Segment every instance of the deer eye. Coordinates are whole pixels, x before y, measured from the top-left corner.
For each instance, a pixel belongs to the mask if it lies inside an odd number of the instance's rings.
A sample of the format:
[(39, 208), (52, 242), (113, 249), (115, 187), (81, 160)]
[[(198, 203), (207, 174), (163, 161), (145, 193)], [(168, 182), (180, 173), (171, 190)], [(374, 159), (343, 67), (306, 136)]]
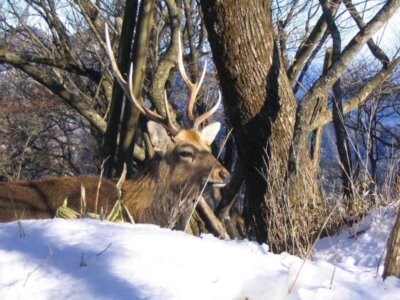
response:
[(179, 153), (180, 156), (184, 158), (190, 158), (194, 157), (194, 155), (191, 151), (185, 150), (180, 150)]

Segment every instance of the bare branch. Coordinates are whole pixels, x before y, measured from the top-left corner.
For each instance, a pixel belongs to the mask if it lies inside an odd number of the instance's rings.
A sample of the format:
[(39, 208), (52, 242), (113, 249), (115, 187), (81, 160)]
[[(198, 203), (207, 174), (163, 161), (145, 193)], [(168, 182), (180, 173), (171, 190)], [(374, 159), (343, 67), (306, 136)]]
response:
[[(374, 90), (395, 68), (400, 62), (400, 57), (393, 61), (388, 64), (387, 68), (382, 68), (380, 72), (378, 73), (360, 89), (356, 96), (353, 97), (346, 102), (343, 103), (343, 113), (344, 115), (348, 113), (361, 105), (367, 101), (369, 96)], [(320, 114), (312, 124), (310, 129), (312, 130), (325, 125), (332, 121), (332, 110), (326, 110)]]
[(16, 56), (3, 51), (4, 52), (0, 52), (0, 63), (8, 63), (21, 70), (46, 87), (61, 98), (64, 102), (75, 109), (90, 121), (92, 125), (96, 127), (100, 132), (104, 133), (106, 128), (106, 123), (100, 115), (93, 109), (89, 103), (91, 101), (86, 98), (84, 102), (82, 98), (76, 96), (72, 93), (67, 90), (62, 84), (54, 80), (50, 75), (46, 73), (38, 67), (30, 64)]
[[(305, 41), (302, 45), (297, 51), (294, 60), (287, 73), (290, 81), (293, 82), (297, 76), (301, 69), (304, 63), (312, 53), (313, 49), (317, 46), (318, 42), (322, 37), (327, 29), (326, 18), (322, 15), (315, 25), (313, 29)], [(339, 4), (340, 0), (333, 0), (331, 6), (331, 13), (333, 16), (336, 14)]]
[(375, 16), (364, 28), (360, 30), (345, 48), (337, 61), (335, 61), (328, 71), (326, 75), (321, 77), (314, 85), (307, 97), (313, 97), (319, 90), (328, 88), (339, 78), (351, 61), (358, 53), (365, 44), (372, 36), (375, 33), (379, 30), (388, 19), (393, 15), (400, 5), (400, 0), (388, 0), (387, 2)]
[(201, 197), (200, 195), (198, 205), (198, 209), (200, 210), (202, 218), (206, 223), (208, 227), (212, 228), (213, 231), (219, 235), (217, 236), (223, 239), (229, 239), (229, 236), (225, 229), (220, 221), (215, 215), (202, 195)]
[[(372, 54), (379, 60), (380, 60), (383, 65), (383, 66), (387, 66), (390, 60), (379, 46), (371, 39), (369, 40), (368, 40), (367, 44)], [(365, 26), (365, 24), (362, 18), (354, 6), (351, 0), (345, 0), (343, 1), (347, 9), (355, 21), (360, 30), (361, 29)]]

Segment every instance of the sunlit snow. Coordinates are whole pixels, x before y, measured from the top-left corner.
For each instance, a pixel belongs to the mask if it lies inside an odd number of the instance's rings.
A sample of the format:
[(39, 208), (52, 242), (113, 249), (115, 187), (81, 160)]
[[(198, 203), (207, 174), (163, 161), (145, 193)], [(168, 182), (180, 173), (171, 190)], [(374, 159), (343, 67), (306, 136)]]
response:
[(35, 221), (22, 221), (23, 237), (17, 222), (0, 224), (0, 299), (289, 299), (400, 299), (400, 279), (390, 277), (383, 281), (381, 275), (383, 270), (384, 252), (389, 232), (394, 221), (395, 207), (369, 214), (363, 222), (350, 229), (346, 228), (340, 235), (321, 240), (311, 258), (302, 269), (292, 292), (288, 291), (302, 263), (302, 259), (285, 253), (277, 255), (268, 251), (268, 246), (246, 241), (223, 241), (206, 234), (200, 238), (150, 225), (117, 224), (92, 220), (67, 221), (59, 219)]

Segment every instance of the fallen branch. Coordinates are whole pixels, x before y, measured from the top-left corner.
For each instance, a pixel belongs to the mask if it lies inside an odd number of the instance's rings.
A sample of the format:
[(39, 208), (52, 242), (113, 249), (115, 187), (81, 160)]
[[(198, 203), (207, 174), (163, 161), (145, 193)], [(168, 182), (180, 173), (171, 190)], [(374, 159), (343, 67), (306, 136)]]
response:
[(209, 206), (204, 197), (200, 196), (199, 198), (198, 205), (199, 212), (201, 216), (207, 227), (213, 229), (215, 235), (216, 233), (220, 238), (225, 239), (230, 239), (228, 234), (220, 221), (215, 215), (211, 208)]

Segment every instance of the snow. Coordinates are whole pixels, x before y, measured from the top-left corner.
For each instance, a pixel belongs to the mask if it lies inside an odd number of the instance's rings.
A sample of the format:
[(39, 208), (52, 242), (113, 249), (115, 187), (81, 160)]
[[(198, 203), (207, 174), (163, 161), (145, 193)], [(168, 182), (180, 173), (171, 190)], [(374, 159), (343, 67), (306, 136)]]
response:
[[(246, 241), (223, 241), (206, 234), (199, 238), (181, 232), (162, 229), (154, 225), (136, 224), (119, 224), (90, 220), (31, 220), (21, 221), (25, 236), (21, 236), (18, 222), (0, 224), (0, 299), (199, 299), (400, 299), (400, 279), (389, 277), (384, 282), (381, 278), (384, 258), (384, 251), (389, 233), (394, 221), (394, 207), (369, 214), (361, 224), (345, 229), (340, 235), (320, 240), (313, 254), (301, 270), (292, 292), (287, 293), (303, 262), (300, 258), (284, 253), (278, 255), (269, 252), (268, 246)], [(360, 230), (360, 235), (348, 238)]]

